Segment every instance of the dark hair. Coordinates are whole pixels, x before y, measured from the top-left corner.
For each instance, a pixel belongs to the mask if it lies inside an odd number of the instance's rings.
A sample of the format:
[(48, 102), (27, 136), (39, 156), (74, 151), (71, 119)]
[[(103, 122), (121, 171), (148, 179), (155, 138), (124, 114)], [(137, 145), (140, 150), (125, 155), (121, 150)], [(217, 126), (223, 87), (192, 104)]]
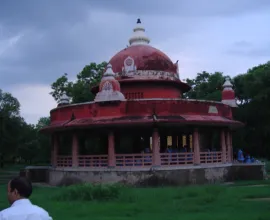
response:
[(16, 177), (10, 181), (10, 188), (12, 192), (16, 189), (17, 190), (21, 197), (28, 198), (31, 196), (32, 192), (32, 184), (30, 180), (24, 177)]

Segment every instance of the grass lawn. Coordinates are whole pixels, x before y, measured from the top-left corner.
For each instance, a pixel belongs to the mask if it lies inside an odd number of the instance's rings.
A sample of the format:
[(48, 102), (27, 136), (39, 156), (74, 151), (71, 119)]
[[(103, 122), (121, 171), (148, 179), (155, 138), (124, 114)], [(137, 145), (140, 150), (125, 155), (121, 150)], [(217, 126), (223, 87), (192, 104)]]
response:
[[(67, 201), (61, 202), (54, 199), (55, 195), (61, 194), (64, 189), (56, 188), (47, 188), (43, 187), (35, 188), (32, 198), (33, 203), (41, 206), (47, 210), (55, 220), (73, 220), (77, 219), (84, 220), (92, 219), (103, 220), (122, 220), (127, 219), (154, 220), (171, 220), (191, 220), (196, 219), (201, 220), (205, 219), (210, 220), (221, 220), (234, 219), (238, 220), (242, 219), (249, 220), (269, 220), (270, 216), (270, 201), (247, 201), (246, 199), (270, 197), (270, 181), (264, 181), (265, 186), (256, 187), (245, 184), (237, 183), (237, 186), (217, 186), (212, 185), (204, 186), (194, 186), (174, 188), (121, 188), (119, 197), (110, 201)], [(5, 197), (6, 191), (6, 186), (1, 185), (0, 188), (0, 210), (8, 206)]]

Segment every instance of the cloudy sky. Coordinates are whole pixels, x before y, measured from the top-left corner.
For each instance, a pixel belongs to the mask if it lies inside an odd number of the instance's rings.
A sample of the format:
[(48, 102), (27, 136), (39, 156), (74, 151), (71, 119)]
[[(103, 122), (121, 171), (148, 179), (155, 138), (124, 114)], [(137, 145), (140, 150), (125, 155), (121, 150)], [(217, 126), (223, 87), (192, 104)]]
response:
[(11, 92), (22, 103), (21, 112), (28, 123), (36, 123), (39, 117), (49, 115), (49, 110), (57, 105), (49, 93), (51, 84), (66, 71), (71, 79), (88, 63), (95, 62), (107, 61), (118, 51), (127, 45), (137, 18), (141, 19), (151, 40), (151, 45), (162, 50), (174, 61), (179, 60), (181, 79), (196, 77), (197, 72), (204, 70), (209, 71), (221, 71), (232, 76), (244, 72), (251, 67), (270, 60), (270, 0), (139, 0), (133, 1), (119, 0), (0, 0), (0, 88), (7, 92)]

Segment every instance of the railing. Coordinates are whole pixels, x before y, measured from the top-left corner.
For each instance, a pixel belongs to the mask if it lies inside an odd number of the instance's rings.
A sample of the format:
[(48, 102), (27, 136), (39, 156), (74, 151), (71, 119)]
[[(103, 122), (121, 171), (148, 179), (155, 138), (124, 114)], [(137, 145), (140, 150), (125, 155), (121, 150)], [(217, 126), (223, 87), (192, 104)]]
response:
[(72, 167), (72, 156), (57, 156), (57, 167)]
[[(147, 153), (142, 153), (138, 154), (116, 154), (115, 159), (116, 167), (147, 167), (152, 166), (152, 154)], [(194, 152), (187, 152), (185, 153), (160, 153), (160, 158), (161, 166), (167, 166), (188, 165), (192, 165), (194, 162)], [(108, 155), (78, 155), (78, 167), (108, 167)], [(200, 164), (209, 164), (222, 163), (222, 151), (217, 151), (215, 152), (200, 152)], [(72, 156), (57, 156), (57, 167), (72, 167)], [(226, 153), (226, 158), (228, 162), (229, 157), (228, 153)]]
[(108, 165), (108, 156), (106, 155), (80, 155), (78, 159), (78, 163), (79, 167), (107, 167)]
[(194, 153), (192, 152), (189, 152), (185, 153), (162, 153), (160, 154), (161, 162), (161, 166), (167, 166), (178, 165), (182, 165), (193, 164), (194, 158)]
[(152, 164), (152, 154), (116, 154), (116, 166), (124, 167), (137, 166), (151, 166)]
[(217, 151), (215, 152), (201, 152), (200, 155), (200, 163), (203, 164), (220, 163), (222, 162), (222, 153), (221, 151)]

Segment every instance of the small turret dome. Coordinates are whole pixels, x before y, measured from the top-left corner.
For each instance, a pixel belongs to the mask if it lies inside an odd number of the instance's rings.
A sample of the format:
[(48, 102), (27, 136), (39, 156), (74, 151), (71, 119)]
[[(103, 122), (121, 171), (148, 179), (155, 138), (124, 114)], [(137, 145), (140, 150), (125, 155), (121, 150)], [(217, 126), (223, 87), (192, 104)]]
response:
[(58, 106), (61, 106), (70, 104), (70, 99), (67, 95), (66, 92), (63, 92), (63, 93), (60, 98), (58, 104)]
[(225, 83), (223, 84), (222, 99), (222, 103), (223, 103), (232, 107), (237, 107), (235, 96), (235, 93), (232, 87), (233, 87), (233, 86), (230, 81), (229, 77), (226, 77), (225, 79)]

